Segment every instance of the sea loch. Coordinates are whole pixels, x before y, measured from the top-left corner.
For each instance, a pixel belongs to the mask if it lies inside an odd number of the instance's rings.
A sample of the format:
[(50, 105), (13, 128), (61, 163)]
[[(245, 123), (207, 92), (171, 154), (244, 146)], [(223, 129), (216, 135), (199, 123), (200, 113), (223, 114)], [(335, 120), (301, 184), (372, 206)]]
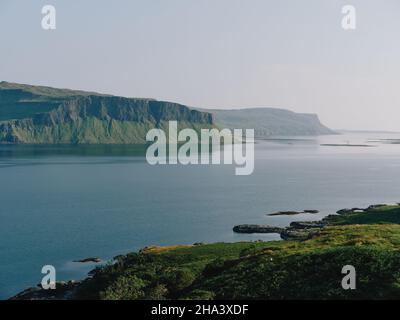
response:
[[(397, 178), (400, 174), (399, 145), (378, 139), (398, 139), (398, 134), (361, 134), (326, 136), (318, 138), (286, 138), (255, 141), (255, 167), (258, 173), (248, 176), (232, 175), (232, 165), (150, 166), (145, 159), (145, 149), (132, 146), (0, 146), (1, 201), (0, 212), (0, 298), (4, 299), (40, 281), (43, 276), (40, 271), (44, 265), (53, 265), (57, 271), (57, 280), (82, 278), (97, 264), (72, 262), (78, 259), (95, 256), (106, 260), (116, 255), (140, 249), (148, 245), (191, 244), (197, 242), (231, 242), (243, 240), (278, 240), (280, 236), (273, 234), (236, 234), (231, 230), (235, 224), (266, 224), (276, 226), (286, 226), (292, 221), (317, 220), (342, 208), (365, 207), (373, 203), (390, 203), (399, 201), (400, 188)], [(306, 208), (318, 209), (321, 213), (290, 216), (267, 216), (268, 213), (292, 210), (300, 211)], [(374, 147), (324, 146), (320, 144), (338, 145), (348, 142), (359, 145), (370, 144)]]

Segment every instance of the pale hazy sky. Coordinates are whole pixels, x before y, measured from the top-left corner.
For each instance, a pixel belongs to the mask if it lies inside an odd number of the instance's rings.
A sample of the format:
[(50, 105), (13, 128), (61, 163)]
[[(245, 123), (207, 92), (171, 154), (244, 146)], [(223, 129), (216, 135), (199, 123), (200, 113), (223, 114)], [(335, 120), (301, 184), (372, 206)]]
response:
[[(126, 96), (147, 97), (178, 102), (196, 107), (231, 108), (268, 106), (285, 108), (298, 112), (316, 112), (323, 122), (332, 128), (394, 130), (400, 131), (400, 0), (394, 0), (142, 0), (110, 1), (87, 0), (0, 0), (0, 80), (97, 91)], [(41, 7), (47, 4), (53, 4), (57, 10), (57, 30), (45, 32), (41, 27)], [(357, 30), (345, 31), (341, 28), (342, 5), (353, 4), (357, 10)]]

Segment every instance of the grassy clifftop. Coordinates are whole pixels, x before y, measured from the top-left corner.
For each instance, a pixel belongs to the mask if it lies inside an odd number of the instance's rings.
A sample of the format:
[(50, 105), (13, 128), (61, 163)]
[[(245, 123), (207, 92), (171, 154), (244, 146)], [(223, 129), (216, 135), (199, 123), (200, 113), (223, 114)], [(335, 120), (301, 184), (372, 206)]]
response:
[(147, 130), (164, 126), (168, 120), (177, 120), (180, 127), (197, 129), (214, 127), (213, 120), (211, 114), (194, 110), (179, 104), (148, 99), (126, 98), (81, 91), (15, 84), (4, 82), (0, 82), (0, 143), (58, 144), (144, 144)]

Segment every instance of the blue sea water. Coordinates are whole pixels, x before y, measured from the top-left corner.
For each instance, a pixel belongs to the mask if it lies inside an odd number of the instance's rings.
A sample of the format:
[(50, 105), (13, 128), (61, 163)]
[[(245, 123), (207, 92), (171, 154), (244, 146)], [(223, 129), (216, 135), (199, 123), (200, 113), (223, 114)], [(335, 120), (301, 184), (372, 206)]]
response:
[[(41, 282), (41, 267), (48, 264), (56, 266), (58, 280), (83, 278), (95, 265), (72, 262), (77, 259), (95, 256), (105, 259), (150, 245), (190, 244), (196, 242), (229, 242), (245, 240), (278, 240), (278, 235), (241, 235), (232, 233), (232, 227), (237, 224), (250, 223), (284, 226), (295, 220), (316, 220), (345, 207), (360, 207), (375, 203), (390, 203), (400, 201), (400, 145), (394, 140), (379, 139), (400, 139), (400, 135), (385, 133), (364, 133), (317, 137), (273, 139), (258, 141), (255, 146), (255, 172), (249, 176), (235, 176), (233, 165), (152, 166), (147, 164), (141, 150), (131, 146), (0, 146), (0, 299), (6, 299), (25, 288)], [(283, 210), (298, 210), (319, 209), (320, 214), (310, 215), (267, 217), (267, 213)], [(368, 144), (372, 147), (354, 146), (350, 144)]]

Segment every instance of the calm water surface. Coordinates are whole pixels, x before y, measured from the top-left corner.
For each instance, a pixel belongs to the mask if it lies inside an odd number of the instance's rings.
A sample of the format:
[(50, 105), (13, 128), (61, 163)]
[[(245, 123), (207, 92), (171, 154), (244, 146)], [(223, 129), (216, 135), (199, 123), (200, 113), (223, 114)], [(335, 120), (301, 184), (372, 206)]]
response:
[[(275, 139), (257, 141), (255, 170), (252, 176), (234, 176), (234, 166), (221, 165), (207, 166), (150, 166), (146, 162), (140, 147), (64, 147), (0, 146), (0, 299), (7, 298), (25, 288), (40, 282), (42, 265), (49, 264), (56, 266), (58, 279), (78, 279), (83, 277), (94, 265), (75, 263), (71, 261), (95, 255), (105, 259), (150, 245), (188, 244), (202, 242), (279, 239), (278, 235), (239, 235), (232, 232), (234, 224), (254, 223), (284, 226), (295, 220), (315, 220), (344, 207), (360, 207), (375, 203), (400, 201), (400, 144), (396, 143), (400, 135), (390, 134), (364, 133), (321, 137), (317, 138)], [(317, 209), (322, 213), (315, 215), (269, 217), (265, 214), (280, 210), (298, 210)], [(372, 147), (355, 147), (350, 144), (366, 144)]]

